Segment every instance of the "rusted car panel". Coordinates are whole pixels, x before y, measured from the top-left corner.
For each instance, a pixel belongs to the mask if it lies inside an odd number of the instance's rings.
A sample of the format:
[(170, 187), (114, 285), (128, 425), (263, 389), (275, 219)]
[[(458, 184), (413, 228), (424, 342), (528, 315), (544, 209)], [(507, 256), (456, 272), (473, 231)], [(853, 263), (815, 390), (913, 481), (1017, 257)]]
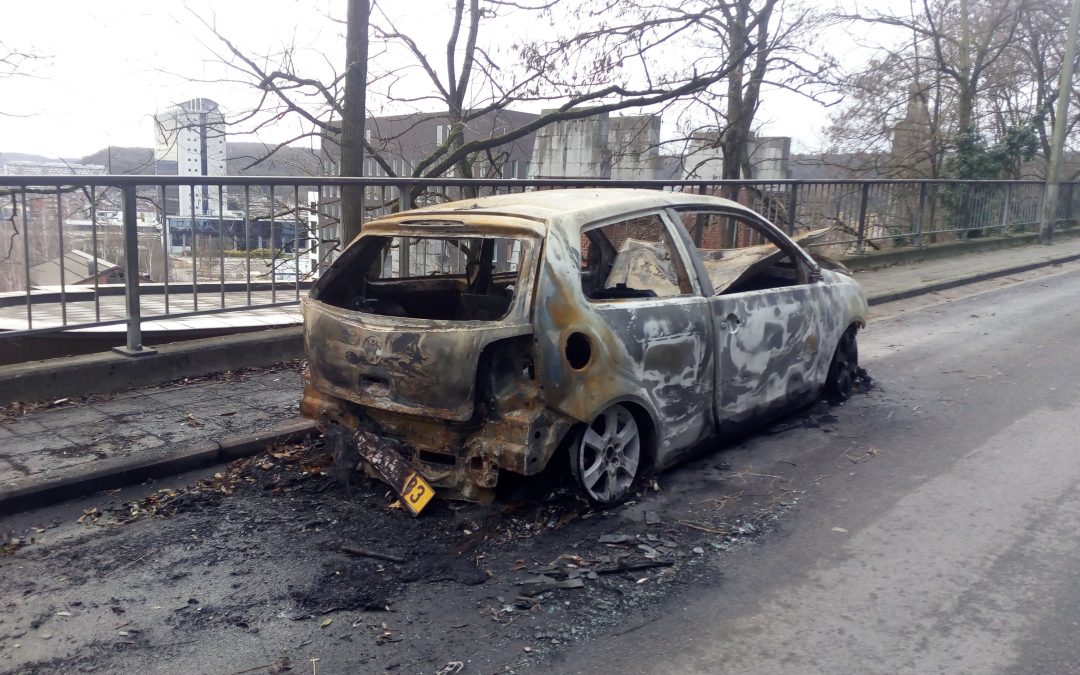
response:
[[(851, 277), (821, 267), (769, 223), (735, 203), (716, 198), (638, 190), (568, 190), (518, 194), (438, 205), (370, 223), (303, 302), (308, 363), (302, 411), (325, 428), (334, 425), (381, 434), (444, 495), (475, 499), (489, 498), (502, 470), (529, 476), (542, 470), (557, 451), (585, 445), (593, 425), (603, 419), (625, 420), (603, 438), (635, 433), (633, 448), (645, 447), (640, 468), (669, 466), (706, 440), (821, 392), (843, 335), (865, 322), (866, 303)], [(745, 218), (782, 249), (780, 257), (766, 250), (700, 255), (680, 219), (681, 209), (700, 209)], [(656, 238), (653, 243), (632, 236), (612, 242), (597, 235), (608, 223), (631, 223)], [(585, 474), (620, 464), (582, 450), (577, 460)], [(421, 245), (439, 269), (414, 271), (413, 252)], [(617, 440), (599, 451), (618, 456)], [(639, 463), (623, 457), (622, 471)], [(616, 407), (621, 416), (602, 415)], [(385, 274), (396, 265), (401, 274)]]
[[(706, 436), (711, 425), (711, 383), (705, 374), (711, 372), (713, 349), (709, 342), (707, 299), (701, 296), (631, 300), (609, 304), (591, 303), (583, 296), (579, 276), (581, 262), (580, 233), (564, 226), (550, 231), (537, 299), (534, 321), (537, 329), (537, 363), (547, 385), (548, 405), (579, 421), (587, 421), (613, 403), (627, 402), (641, 410), (648, 422), (650, 434), (660, 443), (654, 458), (662, 460), (672, 448), (692, 444)], [(589, 346), (589, 360), (579, 369), (568, 363), (567, 352), (575, 336), (584, 336)], [(575, 234), (572, 239), (566, 235), (568, 229)]]
[(494, 341), (532, 333), (531, 325), (511, 324), (480, 332), (468, 326), (424, 330), (420, 328), (397, 325), (388, 317), (376, 317), (308, 303), (303, 308), (310, 379), (317, 388), (365, 407), (462, 422), (474, 416), (477, 361), (484, 348)]

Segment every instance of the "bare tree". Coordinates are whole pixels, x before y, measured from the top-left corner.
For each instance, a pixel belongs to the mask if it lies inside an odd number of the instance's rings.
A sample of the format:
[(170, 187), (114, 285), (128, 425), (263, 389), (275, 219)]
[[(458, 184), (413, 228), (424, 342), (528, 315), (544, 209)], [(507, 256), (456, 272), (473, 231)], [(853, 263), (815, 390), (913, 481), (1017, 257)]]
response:
[(1045, 23), (1041, 12), (1053, 13), (1044, 7), (1061, 3), (1055, 0), (915, 0), (908, 14), (879, 12), (855, 13), (844, 17), (855, 23), (891, 28), (899, 38), (892, 44), (878, 45), (878, 55), (847, 77), (844, 86), (848, 101), (833, 118), (830, 133), (837, 151), (888, 151), (895, 129), (912, 109), (926, 115), (917, 122), (926, 126), (923, 142), (910, 157), (892, 157), (892, 167), (926, 166), (930, 177), (939, 177), (946, 155), (963, 135), (988, 134), (993, 138), (1003, 138), (1009, 129), (1037, 117), (1043, 108), (1038, 95), (1027, 96), (1027, 89), (1044, 85), (1047, 75), (1017, 67), (1025, 51), (1032, 48), (1042, 59), (1046, 34), (1032, 35), (1033, 25)]
[[(0, 40), (0, 79), (12, 77), (26, 77), (30, 75), (28, 66), (40, 57), (32, 52), (10, 47), (4, 42)], [(0, 116), (17, 116), (0, 109)]]
[(724, 179), (733, 179), (754, 177), (750, 154), (750, 139), (756, 113), (760, 105), (763, 85), (790, 90), (816, 100), (821, 86), (825, 83), (836, 63), (818, 45), (812, 50), (813, 38), (827, 22), (827, 17), (806, 6), (789, 3), (786, 7), (777, 0), (764, 0), (760, 2), (739, 2), (730, 7), (721, 2), (718, 6), (726, 21), (706, 24), (706, 29), (718, 39), (731, 45), (734, 55), (746, 54), (746, 58), (736, 61), (727, 80), (724, 111), (725, 126), (721, 138), (724, 161)]
[[(203, 22), (211, 37), (207, 46), (232, 69), (236, 82), (254, 86), (261, 96), (257, 106), (231, 121), (256, 129), (289, 116), (302, 121), (306, 131), (284, 143), (315, 135), (323, 142), (355, 143), (363, 119), (379, 108), (405, 116), (419, 112), (434, 113), (446, 120), (446, 131), (418, 162), (394, 162), (389, 139), (376, 134), (361, 138), (362, 152), (382, 175), (420, 177), (488, 175), (503, 155), (501, 149), (551, 124), (626, 110), (659, 110), (677, 103), (702, 103), (717, 86), (727, 92), (712, 99), (713, 104), (730, 110), (732, 132), (725, 142), (735, 171), (749, 170), (745, 145), (764, 84), (784, 69), (807, 76), (795, 38), (808, 23), (808, 11), (778, 12), (778, 0), (684, 0), (667, 4), (641, 5), (621, 0), (590, 0), (584, 3), (550, 0), (532, 4), (510, 0), (452, 0), (441, 51), (419, 41), (386, 13), (372, 6), (367, 30), (363, 29), (365, 1), (351, 0), (345, 25), (347, 65), (340, 71), (327, 59), (328, 76), (302, 72), (294, 58), (296, 45), (287, 45), (273, 54), (249, 55), (209, 20)], [(363, 175), (356, 150), (342, 148), (340, 174)], [(546, 27), (532, 40), (507, 41), (508, 25)], [(370, 37), (366, 87), (356, 80), (360, 40)], [(518, 108), (546, 108), (539, 114), (513, 119), (506, 114)], [(368, 114), (361, 114), (351, 95), (363, 89)], [(345, 232), (353, 233), (359, 220), (351, 210)], [(795, 86), (791, 73), (776, 79), (777, 86)]]
[[(1019, 40), (1007, 59), (1002, 59), (990, 73), (999, 84), (994, 108), (998, 114), (998, 127), (1001, 131), (1026, 119), (1031, 119), (1038, 137), (1043, 157), (1050, 156), (1050, 132), (1055, 122), (1055, 105), (1061, 93), (1057, 82), (1063, 65), (1066, 25), (1062, 18), (1068, 14), (1068, 0), (1033, 0), (1029, 9), (1022, 17)], [(1066, 121), (1066, 133), (1071, 136), (1080, 119), (1080, 114), (1076, 114)], [(1075, 82), (1065, 95), (1080, 101), (1080, 91)]]

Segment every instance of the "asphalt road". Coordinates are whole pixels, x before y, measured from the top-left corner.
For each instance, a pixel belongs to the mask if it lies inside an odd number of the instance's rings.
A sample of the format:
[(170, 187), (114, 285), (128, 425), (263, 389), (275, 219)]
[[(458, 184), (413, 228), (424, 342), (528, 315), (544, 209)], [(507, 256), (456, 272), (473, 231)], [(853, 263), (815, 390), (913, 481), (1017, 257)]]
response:
[[(1071, 271), (919, 310), (908, 304), (905, 313), (875, 320), (860, 338), (861, 359), (879, 384), (881, 395), (854, 401), (840, 418), (852, 452), (836, 437), (836, 455), (845, 454), (849, 462), (818, 461), (822, 477), (773, 534), (720, 560), (723, 583), (670, 599), (657, 611), (661, 618), (619, 637), (601, 637), (571, 650), (550, 666), (557, 673), (1080, 673), (1080, 380), (1080, 272)], [(802, 435), (784, 435), (774, 442), (798, 445)]]
[[(874, 308), (878, 316), (860, 336), (861, 357), (876, 385), (839, 408), (820, 404), (663, 474), (630, 505), (599, 513), (564, 495), (459, 510), (438, 502), (418, 520), (391, 509), (384, 486), (362, 482), (348, 497), (309, 453), (255, 457), (250, 464), (97, 495), (42, 510), (0, 518), (0, 545), (13, 535), (32, 542), (0, 553), (0, 673), (201, 673), (282, 672), (285, 658), (295, 672), (505, 673), (1080, 673), (1080, 418), (1076, 414), (1080, 390), (1080, 268), (1079, 264)], [(600, 568), (653, 547), (661, 548), (666, 566), (608, 574)], [(585, 581), (522, 599), (522, 583), (542, 572)], [(401, 557), (402, 564), (345, 555), (342, 542)]]

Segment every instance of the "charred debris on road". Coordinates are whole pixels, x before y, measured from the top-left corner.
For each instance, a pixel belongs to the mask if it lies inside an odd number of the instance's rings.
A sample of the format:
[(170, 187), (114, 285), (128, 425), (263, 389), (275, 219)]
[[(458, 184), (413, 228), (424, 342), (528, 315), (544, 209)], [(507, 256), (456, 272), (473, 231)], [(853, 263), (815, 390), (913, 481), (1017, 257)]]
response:
[[(175, 656), (223, 635), (260, 639), (281, 634), (305, 636), (282, 646), (282, 656), (302, 669), (307, 653), (330, 650), (335, 640), (349, 641), (354, 665), (374, 668), (436, 669), (448, 662), (501, 658), (498, 669), (523, 667), (558, 652), (562, 647), (617, 628), (633, 630), (663, 598), (699, 583), (716, 583), (715, 555), (764, 532), (800, 497), (788, 476), (733, 467), (715, 457), (701, 458), (692, 472), (697, 488), (670, 492), (652, 480), (625, 505), (601, 512), (579, 497), (564, 477), (555, 476), (540, 489), (528, 480), (490, 506), (436, 500), (419, 520), (408, 516), (385, 485), (356, 472), (348, 495), (336, 476), (331, 455), (320, 440), (271, 448), (261, 455), (234, 462), (213, 475), (184, 487), (162, 488), (139, 500), (102, 503), (81, 513), (75, 537), (49, 543), (50, 523), (29, 533), (0, 560), (0, 581), (18, 598), (0, 624), (0, 658), (12, 656), (11, 645), (61, 633), (70, 618), (58, 618), (57, 611), (107, 618), (125, 626), (51, 659), (22, 662), (18, 672), (44, 672), (58, 668), (82, 672), (107, 671), (151, 656)], [(824, 403), (804, 412), (806, 427), (836, 422)], [(34, 607), (34, 595), (56, 584), (59, 577), (67, 589), (45, 607)], [(144, 611), (164, 596), (179, 598), (166, 614)], [(661, 477), (662, 482), (689, 480), (685, 475)], [(203, 589), (226, 587), (216, 594)]]

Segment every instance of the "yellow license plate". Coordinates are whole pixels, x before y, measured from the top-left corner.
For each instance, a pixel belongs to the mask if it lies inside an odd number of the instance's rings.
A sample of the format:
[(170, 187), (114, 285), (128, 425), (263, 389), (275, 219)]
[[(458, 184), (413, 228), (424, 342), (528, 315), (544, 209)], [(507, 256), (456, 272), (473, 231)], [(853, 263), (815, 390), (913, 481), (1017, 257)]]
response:
[(430, 502), (434, 495), (434, 489), (418, 474), (413, 472), (406, 479), (404, 488), (402, 491), (402, 500), (405, 505), (414, 515), (418, 515), (426, 506)]

